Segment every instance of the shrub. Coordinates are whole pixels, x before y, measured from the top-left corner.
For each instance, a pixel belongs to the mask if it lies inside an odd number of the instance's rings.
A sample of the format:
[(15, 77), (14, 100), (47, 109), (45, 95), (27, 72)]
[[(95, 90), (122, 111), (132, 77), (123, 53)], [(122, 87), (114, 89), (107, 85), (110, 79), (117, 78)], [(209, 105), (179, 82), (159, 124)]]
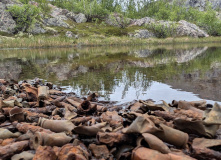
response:
[(166, 25), (167, 24), (152, 23), (147, 25), (146, 24), (146, 28), (154, 33), (154, 35), (158, 38), (163, 38), (172, 37), (176, 36), (176, 31), (177, 27), (176, 24), (171, 24), (173, 23)]
[(36, 6), (28, 4), (25, 4), (21, 6), (14, 5), (10, 7), (9, 8), (8, 10), (11, 14), (13, 18), (16, 22), (15, 34), (16, 33), (20, 31), (24, 31), (23, 32), (28, 30), (36, 21), (36, 20), (40, 19), (39, 12), (40, 14), (40, 8), (39, 10)]

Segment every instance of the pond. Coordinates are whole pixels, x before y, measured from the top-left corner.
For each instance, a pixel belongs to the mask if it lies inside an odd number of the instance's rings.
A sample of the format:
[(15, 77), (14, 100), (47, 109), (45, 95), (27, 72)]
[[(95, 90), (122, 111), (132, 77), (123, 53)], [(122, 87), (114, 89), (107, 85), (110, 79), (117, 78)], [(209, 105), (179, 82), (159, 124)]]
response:
[(60, 86), (65, 92), (75, 92), (78, 96), (86, 95), (90, 92), (98, 92), (100, 96), (99, 100), (111, 101), (115, 101), (119, 104), (141, 99), (144, 100), (151, 99), (157, 102), (164, 100), (169, 103), (173, 100), (185, 100), (190, 101), (195, 100), (206, 99), (210, 103), (221, 102), (221, 49), (220, 44), (211, 44), (189, 45), (165, 45), (130, 47), (100, 47), (78, 48), (71, 48), (61, 49), (57, 48), (43, 49), (26, 49), (0, 50), (0, 78), (12, 79), (16, 80), (33, 79), (36, 77)]

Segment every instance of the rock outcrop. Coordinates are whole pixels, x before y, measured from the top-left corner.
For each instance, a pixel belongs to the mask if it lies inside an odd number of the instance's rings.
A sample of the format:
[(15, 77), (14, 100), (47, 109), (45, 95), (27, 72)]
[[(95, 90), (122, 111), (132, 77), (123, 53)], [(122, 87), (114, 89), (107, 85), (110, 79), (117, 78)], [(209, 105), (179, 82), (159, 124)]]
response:
[(70, 27), (69, 24), (68, 24), (60, 19), (58, 18), (48, 18), (44, 19), (44, 25), (49, 26), (56, 26), (60, 27), (69, 28)]
[(163, 27), (171, 28), (172, 29), (176, 31), (174, 33), (173, 31), (174, 36), (182, 37), (182, 36), (199, 37), (207, 37), (209, 36), (205, 31), (201, 29), (196, 25), (192, 23), (190, 23), (184, 20), (178, 21), (180, 22), (164, 21), (162, 20), (158, 21), (154, 19), (149, 17), (145, 17), (145, 18), (133, 20), (130, 25), (132, 26), (135, 25), (141, 26), (148, 25), (159, 25)]
[(208, 4), (206, 3), (211, 4), (212, 8), (215, 9), (221, 9), (221, 1), (219, 0), (185, 0), (184, 3), (186, 7), (193, 7), (199, 9), (200, 11), (204, 11), (207, 5)]
[(0, 2), (0, 32), (2, 32), (6, 33), (11, 34), (13, 33), (16, 26), (16, 22), (13, 19), (9, 12), (5, 11), (7, 10), (6, 5), (2, 2)]
[(209, 36), (206, 32), (201, 29), (196, 25), (188, 22), (184, 20), (182, 20), (178, 22), (177, 33), (178, 36), (183, 36), (198, 37), (209, 37)]
[(54, 18), (56, 18), (63, 21), (63, 20), (67, 20), (70, 19), (76, 22), (77, 23), (83, 23), (87, 22), (87, 20), (86, 16), (82, 13), (76, 14), (67, 10), (68, 9), (62, 9), (57, 7), (50, 4), (49, 6), (52, 8), (51, 13), (50, 15)]
[(30, 29), (29, 33), (34, 34), (43, 34), (47, 32), (39, 23), (36, 23), (34, 27)]

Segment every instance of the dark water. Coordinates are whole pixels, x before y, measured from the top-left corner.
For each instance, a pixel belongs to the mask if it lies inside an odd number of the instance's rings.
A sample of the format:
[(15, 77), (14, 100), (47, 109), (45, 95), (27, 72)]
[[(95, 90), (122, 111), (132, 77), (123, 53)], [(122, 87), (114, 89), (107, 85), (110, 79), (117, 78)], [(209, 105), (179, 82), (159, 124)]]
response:
[(3, 50), (0, 50), (0, 78), (13, 79), (17, 80), (30, 79), (37, 77), (54, 83), (61, 86), (67, 92), (71, 91), (76, 93), (80, 96), (85, 95), (90, 91), (100, 93), (100, 100), (106, 100), (117, 101), (121, 103), (132, 101), (135, 99), (152, 99), (156, 101), (164, 100), (170, 102), (173, 100), (192, 100), (207, 99), (209, 103), (214, 103), (214, 101), (221, 101), (221, 46), (218, 44), (203, 44), (203, 46), (190, 45), (168, 46), (124, 47), (114, 47), (108, 48), (104, 47), (94, 48), (62, 49)]

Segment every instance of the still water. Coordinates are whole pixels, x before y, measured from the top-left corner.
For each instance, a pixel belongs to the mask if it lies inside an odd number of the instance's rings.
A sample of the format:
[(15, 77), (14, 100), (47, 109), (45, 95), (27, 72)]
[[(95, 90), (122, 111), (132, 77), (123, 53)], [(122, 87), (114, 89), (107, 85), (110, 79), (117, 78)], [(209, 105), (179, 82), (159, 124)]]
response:
[(181, 45), (126, 47), (116, 47), (78, 48), (60, 49), (56, 48), (52, 49), (34, 49), (0, 50), (0, 78), (12, 79), (19, 80), (39, 78), (51, 82), (60, 86), (67, 92), (75, 92), (78, 96), (86, 95), (89, 91), (94, 92), (98, 92), (100, 96), (99, 100), (106, 100), (115, 101), (118, 103), (124, 103), (139, 99), (145, 100), (152, 99), (157, 102), (164, 99), (168, 103), (174, 100), (185, 100), (190, 101), (204, 99), (208, 100), (208, 103), (221, 102), (221, 45), (217, 44), (204, 44), (202, 45)]

